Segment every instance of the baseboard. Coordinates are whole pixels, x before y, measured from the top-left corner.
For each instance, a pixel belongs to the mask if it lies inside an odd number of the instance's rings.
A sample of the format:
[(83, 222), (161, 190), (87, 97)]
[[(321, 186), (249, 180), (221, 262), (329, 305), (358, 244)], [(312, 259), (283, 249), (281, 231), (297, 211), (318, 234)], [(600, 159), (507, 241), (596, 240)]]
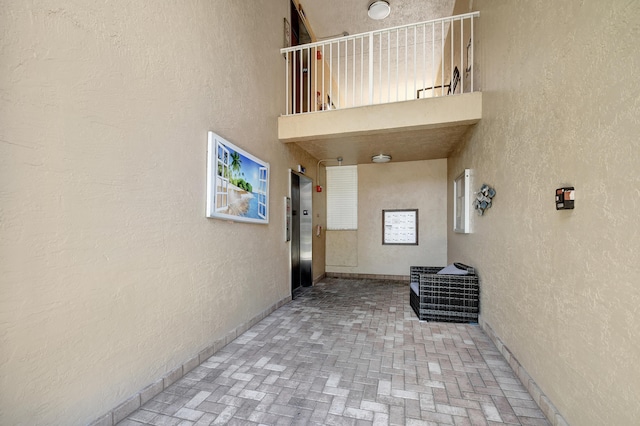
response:
[(321, 281), (327, 276), (326, 273), (324, 273), (314, 279), (312, 284), (315, 285)]
[(479, 323), (482, 328), (490, 338), (509, 364), (512, 369), (537, 404), (552, 426), (568, 426), (568, 424), (547, 396), (543, 393), (539, 387), (519, 362), (508, 348), (495, 333), (491, 326), (480, 316)]
[(181, 378), (196, 367), (208, 359), (221, 349), (279, 308), (291, 301), (290, 294), (241, 325), (230, 331), (223, 337), (215, 341), (210, 345), (161, 378), (150, 384), (129, 398), (119, 404), (107, 413), (90, 423), (89, 426), (114, 426), (172, 384)]
[(380, 280), (403, 281), (409, 281), (409, 275), (392, 275), (370, 274), (350, 273), (330, 272), (326, 272), (326, 277), (332, 278), (355, 279), (375, 279)]

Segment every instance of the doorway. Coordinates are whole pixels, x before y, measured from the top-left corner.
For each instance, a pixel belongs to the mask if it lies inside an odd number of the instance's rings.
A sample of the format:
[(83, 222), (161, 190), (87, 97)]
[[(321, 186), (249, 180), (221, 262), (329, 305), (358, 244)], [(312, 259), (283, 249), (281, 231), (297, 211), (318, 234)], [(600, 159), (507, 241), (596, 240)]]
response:
[(312, 210), (312, 180), (302, 175), (291, 171), (291, 246), (291, 286), (292, 296), (295, 296), (295, 292), (301, 287), (310, 287), (313, 281), (312, 274), (312, 239), (313, 227), (312, 223), (313, 219)]
[[(303, 50), (295, 53), (290, 65), (291, 79), (291, 103), (294, 113), (309, 112), (309, 105), (311, 100), (315, 105), (316, 99), (309, 100), (310, 86), (310, 77), (311, 71), (309, 54), (309, 50)], [(301, 6), (296, 6), (295, 2), (291, 1), (290, 6), (291, 34), (291, 46), (296, 46), (310, 43), (313, 41), (302, 17), (304, 13)]]

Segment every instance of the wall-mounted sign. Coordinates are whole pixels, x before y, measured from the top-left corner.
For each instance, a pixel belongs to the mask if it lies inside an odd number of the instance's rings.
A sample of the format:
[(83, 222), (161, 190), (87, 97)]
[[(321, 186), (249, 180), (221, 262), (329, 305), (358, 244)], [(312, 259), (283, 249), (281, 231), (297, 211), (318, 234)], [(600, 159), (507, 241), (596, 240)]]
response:
[(208, 134), (207, 184), (206, 217), (217, 218), (228, 220), (266, 224), (270, 221), (268, 215), (269, 209), (269, 164), (246, 152), (210, 130)]

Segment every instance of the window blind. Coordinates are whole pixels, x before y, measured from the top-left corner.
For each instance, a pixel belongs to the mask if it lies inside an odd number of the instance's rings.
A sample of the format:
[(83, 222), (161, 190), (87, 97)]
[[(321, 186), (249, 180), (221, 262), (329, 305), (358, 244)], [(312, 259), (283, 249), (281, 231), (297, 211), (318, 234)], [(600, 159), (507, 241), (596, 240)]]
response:
[(357, 201), (358, 197), (357, 190), (358, 185), (357, 178), (357, 166), (338, 166), (336, 167), (327, 167), (326, 172), (327, 182), (326, 186), (327, 196), (327, 230), (357, 230)]

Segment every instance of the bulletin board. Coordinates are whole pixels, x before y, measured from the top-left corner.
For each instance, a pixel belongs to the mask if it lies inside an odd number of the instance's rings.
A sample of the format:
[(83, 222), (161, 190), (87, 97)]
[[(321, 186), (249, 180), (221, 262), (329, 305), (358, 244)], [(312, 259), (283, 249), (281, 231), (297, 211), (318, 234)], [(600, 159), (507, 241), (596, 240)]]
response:
[(383, 210), (382, 231), (382, 245), (418, 245), (418, 209), (404, 209), (402, 210)]

